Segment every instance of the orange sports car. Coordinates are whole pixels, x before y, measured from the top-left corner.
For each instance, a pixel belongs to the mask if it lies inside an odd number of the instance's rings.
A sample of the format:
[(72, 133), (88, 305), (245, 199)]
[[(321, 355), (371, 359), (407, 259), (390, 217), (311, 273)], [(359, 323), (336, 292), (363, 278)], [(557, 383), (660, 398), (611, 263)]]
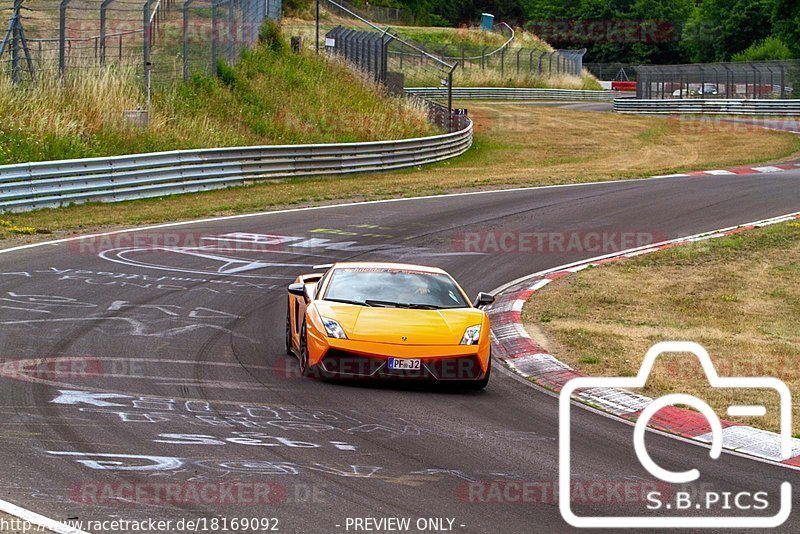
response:
[(414, 265), (383, 263), (338, 263), (319, 273), (299, 276), (289, 289), (286, 329), (286, 354), (297, 355), (303, 376), (354, 378), (389, 378), (426, 380), (478, 389), (484, 388), (488, 384), (491, 368), (490, 324), (486, 313), (480, 308), (493, 302), (494, 296), (481, 292), (472, 304), (451, 276), (441, 269)]

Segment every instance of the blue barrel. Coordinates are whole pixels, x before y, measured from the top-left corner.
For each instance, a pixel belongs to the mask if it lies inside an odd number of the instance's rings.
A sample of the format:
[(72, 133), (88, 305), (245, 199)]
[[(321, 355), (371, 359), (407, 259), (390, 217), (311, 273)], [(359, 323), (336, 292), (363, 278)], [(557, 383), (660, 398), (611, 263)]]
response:
[(494, 15), (489, 13), (482, 13), (481, 24), (481, 29), (484, 31), (493, 31), (494, 19)]

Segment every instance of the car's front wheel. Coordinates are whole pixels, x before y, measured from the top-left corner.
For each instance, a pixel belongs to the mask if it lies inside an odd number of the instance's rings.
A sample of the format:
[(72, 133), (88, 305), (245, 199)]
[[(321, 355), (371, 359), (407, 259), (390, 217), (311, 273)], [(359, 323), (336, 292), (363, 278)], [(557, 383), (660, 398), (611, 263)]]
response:
[(472, 390), (481, 390), (485, 389), (488, 385), (490, 378), (492, 366), (492, 359), (490, 354), (487, 370), (485, 375), (482, 379), (475, 381), (465, 381), (461, 384), (465, 389)]
[(287, 308), (286, 320), (285, 337), (285, 349), (287, 355), (293, 355), (292, 337), (291, 332), (291, 308), (290, 304)]
[(301, 328), (300, 335), (300, 353), (299, 357), (300, 363), (300, 369), (302, 377), (309, 377), (311, 374), (309, 363), (309, 356), (307, 340), (307, 334), (306, 323), (304, 322)]

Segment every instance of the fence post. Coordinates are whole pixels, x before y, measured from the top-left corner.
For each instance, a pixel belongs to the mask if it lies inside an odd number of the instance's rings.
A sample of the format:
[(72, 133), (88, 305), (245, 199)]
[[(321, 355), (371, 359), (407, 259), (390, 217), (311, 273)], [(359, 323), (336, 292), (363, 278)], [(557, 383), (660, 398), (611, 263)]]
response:
[[(17, 6), (18, 2), (15, 0), (15, 9), (10, 22), (7, 30), (4, 36), (3, 40), (0, 44), (0, 58), (3, 55), (10, 40), (14, 27), (15, 22), (18, 15)], [(19, 4), (21, 4), (21, 0), (19, 0)]]
[(521, 74), (520, 73), (520, 56), (523, 50), (524, 49), (520, 48), (516, 56), (516, 67), (517, 75)]
[(217, 56), (218, 32), (217, 3), (213, 0), (211, 6), (212, 14), (212, 33), (211, 68), (211, 72), (212, 76), (216, 76), (217, 72)]
[(387, 33), (386, 38), (382, 40), (381, 61), (382, 65), (381, 70), (381, 78), (384, 83), (386, 82), (389, 65), (389, 49), (391, 42), (395, 39), (395, 35)]
[(781, 95), (781, 99), (784, 99), (786, 94), (785, 89), (785, 68), (783, 64), (780, 64), (780, 73)]
[(188, 82), (188, 51), (189, 39), (188, 35), (189, 25), (189, 9), (194, 0), (186, 0), (183, 5), (182, 12), (183, 10), (183, 76), (184, 82)]
[(12, 20), (11, 49), (12, 82), (15, 85), (19, 83), (19, 21), (17, 16), (15, 15)]
[(234, 53), (234, 27), (235, 21), (234, 4), (234, 0), (228, 0), (228, 8), (229, 6), (228, 15), (228, 60), (230, 66), (234, 64), (235, 51)]
[(59, 75), (63, 78), (65, 73), (66, 51), (66, 12), (70, 0), (61, 0), (59, 11)]
[(506, 48), (501, 49), (501, 78), (503, 78), (505, 73), (505, 64)]
[(101, 5), (100, 12), (100, 63), (101, 67), (105, 67), (106, 61), (107, 17), (107, 9), (114, 0), (104, 0)]
[(143, 9), (143, 54), (145, 81), (146, 101), (146, 110), (149, 121), (150, 103), (151, 73), (150, 53), (151, 51), (151, 37), (152, 27), (150, 19), (151, 3), (152, 0), (146, 0)]
[(457, 67), (457, 63), (449, 70), (448, 75), (448, 132), (453, 132), (453, 72)]

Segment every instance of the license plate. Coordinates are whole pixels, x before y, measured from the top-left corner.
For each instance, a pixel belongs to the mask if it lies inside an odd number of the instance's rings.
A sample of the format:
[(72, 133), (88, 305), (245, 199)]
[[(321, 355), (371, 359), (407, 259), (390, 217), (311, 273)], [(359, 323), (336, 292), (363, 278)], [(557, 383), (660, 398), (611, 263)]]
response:
[(410, 359), (388, 358), (388, 368), (391, 370), (421, 370), (421, 359)]

